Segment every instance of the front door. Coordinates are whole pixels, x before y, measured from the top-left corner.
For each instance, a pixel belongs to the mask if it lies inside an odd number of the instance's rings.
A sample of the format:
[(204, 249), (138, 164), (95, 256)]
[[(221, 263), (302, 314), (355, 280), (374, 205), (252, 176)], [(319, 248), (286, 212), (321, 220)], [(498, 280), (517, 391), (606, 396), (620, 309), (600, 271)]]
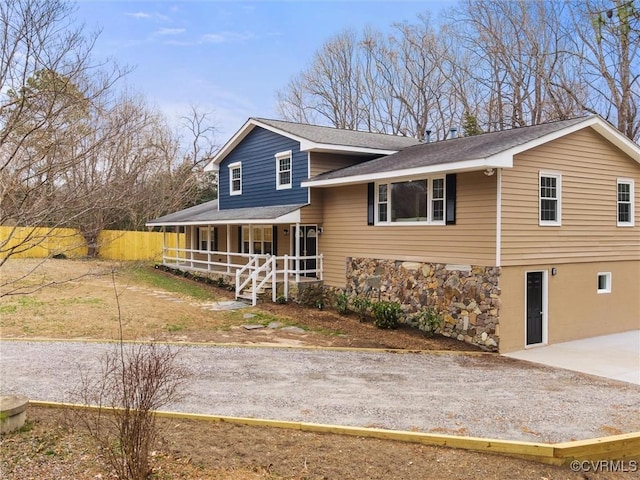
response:
[(526, 283), (526, 346), (534, 345), (543, 343), (543, 317), (544, 313), (543, 306), (544, 278), (544, 272), (527, 272)]
[[(317, 255), (317, 225), (300, 225), (299, 228), (297, 237), (299, 244), (299, 248), (300, 256), (304, 257)], [(299, 269), (303, 271), (303, 275), (309, 277), (315, 277), (318, 275), (315, 271), (317, 267), (317, 263), (315, 258), (311, 259), (304, 259), (299, 261)], [(295, 244), (293, 246), (293, 254), (296, 255)], [(295, 231), (295, 226), (292, 226), (292, 231)]]

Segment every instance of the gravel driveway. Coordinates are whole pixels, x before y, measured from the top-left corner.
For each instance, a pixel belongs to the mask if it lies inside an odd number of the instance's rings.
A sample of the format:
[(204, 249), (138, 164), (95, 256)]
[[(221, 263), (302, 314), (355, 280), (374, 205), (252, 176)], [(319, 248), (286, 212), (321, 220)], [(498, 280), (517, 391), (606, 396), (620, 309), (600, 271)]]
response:
[[(491, 355), (372, 353), (368, 352), (201, 346), (183, 346), (178, 359), (189, 371), (185, 400), (164, 409), (184, 412), (370, 427), (529, 441), (556, 442), (590, 438), (640, 430), (640, 386), (539, 366)], [(0, 394), (23, 394), (35, 401), (72, 401), (68, 393), (79, 381), (81, 371), (98, 370), (100, 356), (115, 346), (101, 343), (0, 341)]]

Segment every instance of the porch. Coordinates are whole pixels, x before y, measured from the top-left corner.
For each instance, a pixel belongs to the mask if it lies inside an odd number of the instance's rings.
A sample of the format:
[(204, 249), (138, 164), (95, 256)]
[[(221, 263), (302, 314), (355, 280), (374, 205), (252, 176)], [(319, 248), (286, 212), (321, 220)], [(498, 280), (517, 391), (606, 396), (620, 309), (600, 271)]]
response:
[[(169, 231), (163, 227), (163, 240), (162, 265), (181, 270), (200, 273), (214, 279), (222, 278), (225, 282), (234, 286), (236, 298), (250, 301), (255, 306), (259, 298), (267, 293), (274, 303), (281, 296), (289, 300), (291, 290), (298, 287), (302, 284), (319, 283), (323, 281), (323, 256), (317, 253), (317, 227), (306, 225), (289, 225), (285, 226), (271, 225), (209, 225), (205, 226), (191, 225), (180, 228), (173, 228)], [(282, 253), (285, 247), (278, 248), (278, 244), (286, 243), (280, 239), (289, 237), (289, 232), (294, 232), (290, 247), (294, 254)], [(181, 230), (184, 231), (182, 245), (179, 239)], [(226, 247), (234, 244), (238, 246), (236, 250)], [(175, 240), (169, 237), (176, 235)]]
[(306, 205), (280, 205), (276, 206), (219, 210), (218, 203), (214, 200), (148, 222), (147, 226), (160, 228), (163, 233), (162, 264), (168, 267), (197, 272), (213, 277), (224, 277), (227, 283), (235, 285), (236, 298), (250, 299), (254, 306), (259, 296), (270, 291), (273, 302), (281, 295), (288, 299), (291, 286), (311, 282), (321, 282), (323, 278), (323, 257), (319, 253), (318, 238), (323, 228), (313, 223), (303, 223), (301, 211)]

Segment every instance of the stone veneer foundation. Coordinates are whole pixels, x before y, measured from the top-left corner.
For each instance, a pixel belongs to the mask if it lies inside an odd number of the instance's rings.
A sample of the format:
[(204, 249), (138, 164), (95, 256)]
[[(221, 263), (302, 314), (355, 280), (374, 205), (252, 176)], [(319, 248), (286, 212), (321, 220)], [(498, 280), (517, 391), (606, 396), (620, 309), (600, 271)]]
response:
[(432, 307), (442, 314), (444, 321), (439, 334), (497, 351), (499, 343), (499, 316), (501, 304), (499, 282), (502, 268), (472, 265), (444, 264), (399, 261), (363, 258), (347, 258), (346, 273), (347, 291), (359, 295), (368, 295), (374, 300), (380, 299), (400, 302), (406, 314), (416, 313), (425, 307)]

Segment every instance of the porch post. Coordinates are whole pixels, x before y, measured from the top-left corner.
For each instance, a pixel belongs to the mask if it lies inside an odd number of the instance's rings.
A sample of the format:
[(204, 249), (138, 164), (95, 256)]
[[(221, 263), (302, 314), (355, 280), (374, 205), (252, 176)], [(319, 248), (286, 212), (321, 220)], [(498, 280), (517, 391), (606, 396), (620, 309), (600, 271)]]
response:
[(189, 254), (190, 262), (189, 264), (192, 269), (193, 267), (193, 251), (195, 247), (194, 245), (195, 241), (195, 235), (196, 229), (197, 228), (192, 225), (190, 228), (191, 235), (190, 242), (190, 250)]
[(300, 283), (300, 232), (301, 232), (299, 223), (296, 223), (295, 234), (295, 244), (296, 266), (296, 283)]
[(231, 236), (231, 231), (230, 224), (226, 224), (226, 249), (227, 253), (226, 262), (226, 271), (228, 275), (230, 272), (230, 268), (231, 258), (230, 254)]
[(180, 262), (180, 227), (175, 225), (174, 230), (176, 237), (175, 236), (176, 245), (176, 249), (175, 262), (177, 266)]
[(161, 230), (162, 234), (162, 262), (164, 265), (165, 261), (165, 252), (166, 244), (165, 240), (166, 226), (163, 225)]
[(211, 248), (214, 244), (213, 239), (213, 229), (212, 225), (208, 225), (208, 232), (207, 239), (208, 237), (207, 248), (208, 246), (207, 251), (208, 252), (207, 259), (208, 261), (207, 266), (207, 270), (211, 272), (211, 266), (212, 257), (211, 259), (212, 252)]

